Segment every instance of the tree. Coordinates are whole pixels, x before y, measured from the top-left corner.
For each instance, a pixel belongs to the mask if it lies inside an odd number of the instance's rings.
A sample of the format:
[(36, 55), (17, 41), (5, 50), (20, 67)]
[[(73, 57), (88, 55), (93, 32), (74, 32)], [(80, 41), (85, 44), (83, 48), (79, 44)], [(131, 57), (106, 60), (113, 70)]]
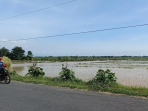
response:
[(28, 51), (27, 58), (28, 60), (32, 60), (33, 56), (32, 52), (30, 51)]
[(3, 46), (0, 50), (0, 57), (4, 56), (8, 56), (9, 54), (9, 50), (4, 47)]
[(11, 53), (11, 58), (15, 60), (21, 60), (23, 57), (25, 52), (22, 48), (22, 47), (15, 46), (12, 50)]

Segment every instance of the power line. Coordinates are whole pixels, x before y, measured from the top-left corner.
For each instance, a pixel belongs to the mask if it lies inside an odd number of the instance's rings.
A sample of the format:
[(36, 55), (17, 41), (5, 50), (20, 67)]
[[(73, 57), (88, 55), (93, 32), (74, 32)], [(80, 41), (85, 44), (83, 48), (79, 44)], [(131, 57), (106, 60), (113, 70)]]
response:
[(75, 35), (88, 33), (92, 33), (102, 31), (116, 30), (122, 29), (131, 28), (139, 27), (146, 26), (148, 25), (148, 24), (141, 24), (137, 25), (127, 26), (122, 27), (110, 28), (105, 29), (93, 30), (81, 32), (70, 33), (57, 35), (46, 36), (42, 37), (30, 38), (20, 39), (14, 40), (0, 41), (1, 42), (5, 42), (18, 41), (24, 40), (37, 39), (43, 38), (56, 37), (62, 36)]
[(5, 18), (1, 19), (0, 20), (1, 21), (8, 19), (9, 19), (21, 16), (26, 15), (32, 13), (33, 13), (44, 10), (55, 7), (66, 4), (76, 1), (78, 0), (71, 0), (73, 1), (69, 1), (65, 2), (55, 5), (48, 7), (36, 10), (29, 12), (17, 15)]

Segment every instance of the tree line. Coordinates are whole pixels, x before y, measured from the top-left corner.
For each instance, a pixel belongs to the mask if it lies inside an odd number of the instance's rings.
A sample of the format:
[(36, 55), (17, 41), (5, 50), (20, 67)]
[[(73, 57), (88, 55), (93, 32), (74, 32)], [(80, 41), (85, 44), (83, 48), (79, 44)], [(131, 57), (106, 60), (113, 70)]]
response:
[(12, 60), (32, 60), (33, 56), (32, 52), (30, 51), (27, 52), (27, 55), (25, 55), (25, 51), (22, 47), (16, 46), (10, 50), (4, 47), (0, 48), (0, 57), (6, 56), (10, 58)]
[(125, 56), (127, 55), (121, 56), (93, 56), (95, 55), (91, 56), (76, 56), (78, 55), (74, 56), (51, 56), (37, 57), (33, 57), (32, 51), (28, 51), (27, 54), (28, 55), (25, 55), (25, 51), (22, 47), (16, 46), (10, 50), (8, 50), (8, 49), (4, 47), (0, 48), (0, 57), (6, 56), (10, 58), (12, 60), (26, 60), (41, 61), (49, 61), (53, 62), (60, 61), (58, 62), (71, 61), (94, 61), (98, 60), (102, 61), (109, 60), (134, 60), (138, 61), (136, 60), (146, 61), (148, 60), (148, 56)]
[(114, 60), (127, 60), (142, 61), (148, 61), (148, 56), (45, 56), (43, 57), (33, 57), (33, 60), (36, 61), (49, 61), (53, 62), (57, 61), (61, 62), (68, 61), (96, 61), (100, 60), (98, 61)]

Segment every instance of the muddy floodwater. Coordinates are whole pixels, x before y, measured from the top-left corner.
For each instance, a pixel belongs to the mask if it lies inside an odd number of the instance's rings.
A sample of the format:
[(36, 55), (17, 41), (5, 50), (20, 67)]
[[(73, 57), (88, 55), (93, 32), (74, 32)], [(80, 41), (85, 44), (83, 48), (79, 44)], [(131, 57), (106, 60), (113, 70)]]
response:
[[(85, 81), (87, 81), (91, 79), (95, 76), (97, 71), (100, 69), (107, 70), (105, 69), (110, 69), (112, 73), (113, 71), (118, 79), (117, 82), (124, 85), (133, 86), (141, 86), (148, 87), (148, 61), (90, 61), (88, 62), (61, 62), (49, 63), (51, 62), (45, 63), (38, 63), (37, 66), (42, 67), (45, 73), (45, 76), (50, 77), (55, 77), (59, 76), (59, 74), (60, 70), (61, 72), (62, 64), (68, 65), (68, 68), (74, 71), (76, 77)], [(19, 75), (23, 75), (27, 74), (29, 67), (33, 64), (31, 63), (19, 63), (15, 64), (12, 64), (12, 70), (15, 70)]]

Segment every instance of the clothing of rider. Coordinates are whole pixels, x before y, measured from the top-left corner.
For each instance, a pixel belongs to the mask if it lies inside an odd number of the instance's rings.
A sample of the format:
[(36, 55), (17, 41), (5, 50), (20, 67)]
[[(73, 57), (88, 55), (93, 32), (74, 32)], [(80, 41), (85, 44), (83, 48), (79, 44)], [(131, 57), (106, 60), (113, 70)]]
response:
[(3, 70), (3, 67), (6, 67), (4, 63), (1, 61), (2, 57), (0, 57), (0, 71)]

